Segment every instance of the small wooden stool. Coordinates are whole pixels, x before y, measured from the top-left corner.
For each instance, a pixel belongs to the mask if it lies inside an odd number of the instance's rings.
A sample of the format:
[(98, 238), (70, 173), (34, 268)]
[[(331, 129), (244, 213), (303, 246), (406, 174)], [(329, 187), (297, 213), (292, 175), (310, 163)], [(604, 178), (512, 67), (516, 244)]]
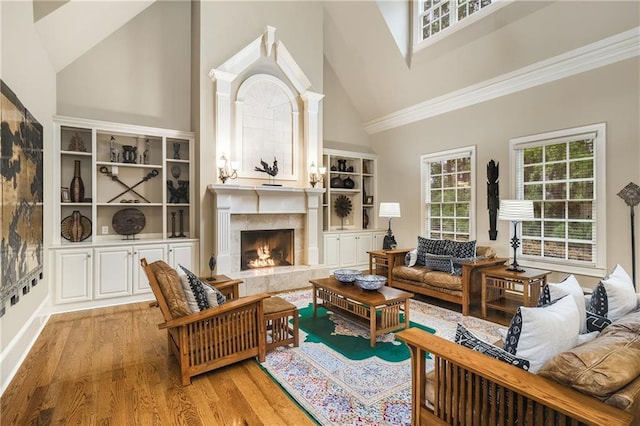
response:
[[(285, 346), (291, 344), (295, 347), (299, 347), (299, 320), (297, 307), (291, 303), (279, 297), (271, 297), (263, 300), (263, 304), (264, 314), (267, 326), (267, 331), (271, 330), (271, 342), (267, 342), (266, 347), (267, 352), (279, 346)], [(288, 324), (292, 317), (293, 325)]]

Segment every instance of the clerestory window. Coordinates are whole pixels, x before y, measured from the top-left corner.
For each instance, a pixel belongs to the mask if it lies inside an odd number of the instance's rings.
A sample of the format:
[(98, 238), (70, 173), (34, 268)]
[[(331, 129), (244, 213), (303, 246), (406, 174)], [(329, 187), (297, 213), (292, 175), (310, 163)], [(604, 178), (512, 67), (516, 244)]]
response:
[(534, 201), (535, 220), (522, 223), (522, 258), (541, 264), (548, 268), (561, 266), (568, 272), (600, 276), (605, 271), (605, 238), (604, 234), (606, 197), (605, 188), (605, 123), (518, 138), (510, 141), (516, 198)]
[(475, 147), (464, 148), (431, 154), (421, 156), (421, 162), (424, 200), (424, 233), (428, 238), (464, 241), (475, 239), (475, 216), (474, 212), (475, 200)]

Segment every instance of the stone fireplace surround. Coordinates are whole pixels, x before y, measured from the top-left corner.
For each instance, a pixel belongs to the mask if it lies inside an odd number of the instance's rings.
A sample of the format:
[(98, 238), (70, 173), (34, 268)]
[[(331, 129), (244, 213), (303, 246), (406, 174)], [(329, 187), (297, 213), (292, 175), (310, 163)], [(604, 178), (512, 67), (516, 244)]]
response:
[[(212, 184), (207, 187), (215, 199), (215, 242), (217, 257), (217, 273), (245, 281), (240, 287), (241, 295), (283, 291), (308, 286), (308, 280), (329, 275), (329, 270), (319, 262), (319, 244), (322, 231), (320, 219), (321, 209), (320, 199), (324, 191), (324, 188), (305, 188), (219, 184)], [(284, 229), (294, 229), (295, 266), (264, 268), (241, 271), (240, 230)]]

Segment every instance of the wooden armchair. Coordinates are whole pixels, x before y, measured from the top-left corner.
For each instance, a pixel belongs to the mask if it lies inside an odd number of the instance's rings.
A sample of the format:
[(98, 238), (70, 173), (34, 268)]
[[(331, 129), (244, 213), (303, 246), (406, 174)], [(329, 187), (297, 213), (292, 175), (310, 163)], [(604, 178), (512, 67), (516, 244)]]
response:
[[(141, 263), (165, 320), (164, 323), (159, 324), (159, 329), (167, 329), (169, 350), (173, 352), (180, 365), (182, 384), (189, 385), (193, 376), (246, 359), (257, 356), (260, 362), (264, 362), (266, 350), (266, 329), (262, 301), (270, 295), (264, 294), (239, 298), (201, 312), (186, 314), (177, 312), (170, 295), (165, 295), (162, 291), (171, 292), (172, 288), (166, 289), (167, 282), (175, 281), (172, 270), (166, 263), (159, 261), (150, 264), (143, 258)], [(177, 282), (173, 282), (171, 287), (177, 291), (183, 291), (178, 277)], [(162, 287), (158, 278), (162, 275)]]

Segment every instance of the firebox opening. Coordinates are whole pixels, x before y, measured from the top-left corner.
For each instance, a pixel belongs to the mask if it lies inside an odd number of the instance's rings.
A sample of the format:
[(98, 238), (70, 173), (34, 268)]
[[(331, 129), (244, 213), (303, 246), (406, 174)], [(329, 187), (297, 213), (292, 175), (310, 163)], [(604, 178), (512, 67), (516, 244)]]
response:
[(241, 231), (241, 270), (282, 266), (290, 266), (294, 264), (294, 229), (279, 229), (277, 230), (261, 230)]

